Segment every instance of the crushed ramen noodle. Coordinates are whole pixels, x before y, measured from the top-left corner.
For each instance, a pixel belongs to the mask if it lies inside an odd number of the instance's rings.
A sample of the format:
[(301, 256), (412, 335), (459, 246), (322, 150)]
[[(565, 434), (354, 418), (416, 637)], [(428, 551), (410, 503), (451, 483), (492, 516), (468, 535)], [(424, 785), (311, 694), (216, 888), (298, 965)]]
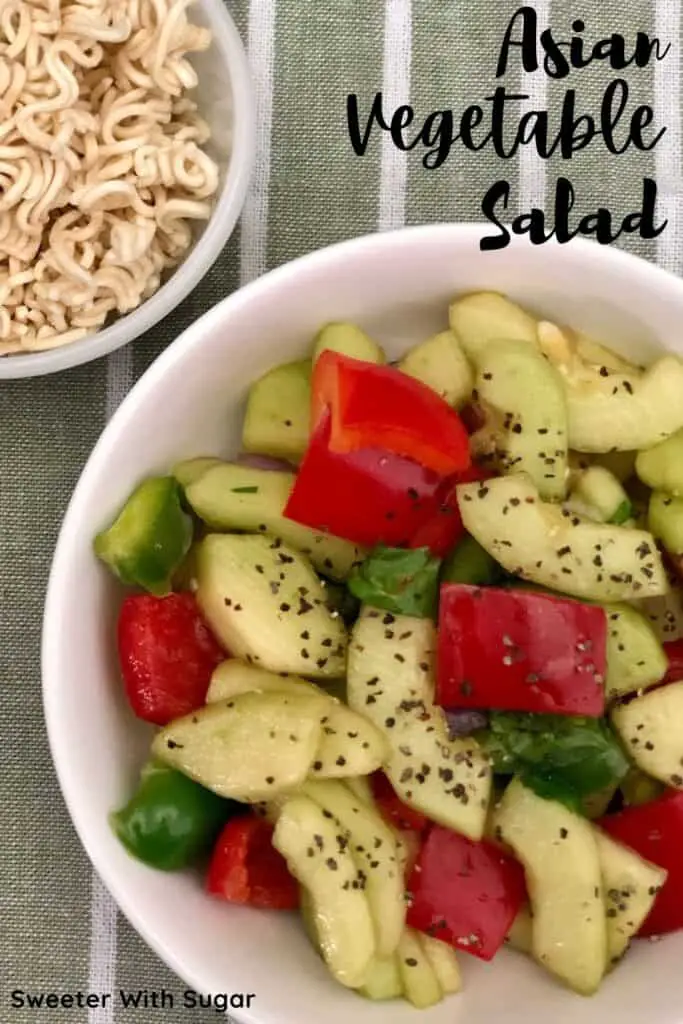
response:
[(209, 47), (211, 32), (187, 21), (188, 0), (0, 0), (0, 356), (58, 347), (98, 330), (109, 316), (132, 310), (159, 288), (163, 272), (177, 264), (192, 242), (191, 221), (208, 219), (218, 184), (218, 167), (202, 148), (211, 134), (187, 92), (197, 85), (197, 75), (186, 54)]

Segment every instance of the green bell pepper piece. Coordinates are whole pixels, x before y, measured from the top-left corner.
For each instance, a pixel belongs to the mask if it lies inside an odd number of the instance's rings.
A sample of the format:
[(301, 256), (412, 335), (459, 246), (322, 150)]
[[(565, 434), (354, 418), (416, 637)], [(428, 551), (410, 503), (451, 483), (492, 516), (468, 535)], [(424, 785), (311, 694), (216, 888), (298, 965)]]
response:
[(193, 533), (192, 519), (182, 508), (180, 486), (172, 476), (149, 478), (136, 488), (112, 525), (96, 537), (94, 547), (96, 553), (124, 583), (139, 586), (157, 596), (163, 596), (171, 591), (173, 574), (182, 562), (191, 545)]
[(502, 568), (488, 552), (471, 535), (466, 535), (456, 546), (444, 562), (441, 574), (441, 582), (459, 583), (479, 586), (492, 585), (501, 580), (504, 574)]
[(110, 824), (118, 838), (132, 855), (149, 865), (162, 870), (173, 871), (186, 867), (211, 848), (225, 822), (238, 813), (244, 813), (245, 807), (236, 803), (222, 798), (180, 773), (153, 760), (143, 768), (138, 789), (126, 805), (109, 816)]

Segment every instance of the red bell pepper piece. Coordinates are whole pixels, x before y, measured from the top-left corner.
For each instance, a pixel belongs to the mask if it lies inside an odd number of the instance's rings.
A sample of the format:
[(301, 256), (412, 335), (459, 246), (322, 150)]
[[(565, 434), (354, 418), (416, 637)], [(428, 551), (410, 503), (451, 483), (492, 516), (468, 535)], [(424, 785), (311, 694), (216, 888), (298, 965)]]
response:
[(464, 528), (457, 499), (457, 484), (482, 481), (490, 478), (491, 473), (474, 464), (458, 475), (449, 492), (433, 517), (420, 526), (407, 545), (411, 548), (427, 547), (436, 557), (445, 557), (455, 547), (465, 534)]
[(452, 488), (452, 482), (406, 458), (373, 447), (343, 454), (332, 452), (329, 447), (330, 417), (327, 412), (311, 438), (285, 509), (285, 515), (290, 519), (368, 547), (381, 543), (391, 547), (406, 546), (422, 525), (438, 516), (440, 507)]
[(402, 802), (384, 772), (378, 770), (369, 777), (375, 801), (380, 811), (387, 821), (402, 831), (423, 833), (429, 823), (427, 817)]
[(330, 350), (322, 353), (315, 365), (312, 381), (312, 425), (315, 430), (327, 408), (331, 411), (330, 450), (339, 453), (347, 453), (374, 446), (411, 459), (443, 476), (466, 469), (470, 463), (468, 435), (456, 411), (432, 389), (391, 366), (379, 365), (355, 359)]
[(599, 717), (605, 712), (604, 681), (606, 670), (606, 613), (601, 607), (530, 591), (488, 587), (482, 588), (461, 584), (443, 584), (440, 593), (437, 702), (445, 708), (469, 707)]
[(526, 898), (524, 871), (520, 864), (487, 842), (474, 842), (449, 829), (434, 825), (425, 840), (416, 866), (408, 884), (411, 900), (407, 914), (407, 924), (484, 960), (491, 960), (503, 943), (515, 918)]
[(194, 596), (188, 592), (159, 598), (151, 595), (130, 595), (122, 602), (118, 622), (118, 656), (125, 689), (130, 704), (137, 717), (158, 725), (163, 725), (196, 709), (204, 704), (213, 669), (227, 656), (213, 636), (201, 615)]
[(224, 828), (215, 845), (206, 880), (207, 891), (232, 903), (279, 910), (296, 909), (299, 904), (299, 891), (298, 884), (288, 871), (285, 859), (272, 845), (273, 827), (263, 820), (252, 816), (232, 819)]
[(683, 860), (681, 853), (683, 846), (683, 792), (670, 791), (657, 800), (604, 817), (598, 823), (611, 837), (632, 849), (645, 859), (668, 871), (668, 876), (647, 918), (638, 934), (644, 937), (663, 934), (683, 928)]
[(668, 660), (668, 670), (661, 684), (676, 682), (683, 680), (683, 639), (662, 644)]

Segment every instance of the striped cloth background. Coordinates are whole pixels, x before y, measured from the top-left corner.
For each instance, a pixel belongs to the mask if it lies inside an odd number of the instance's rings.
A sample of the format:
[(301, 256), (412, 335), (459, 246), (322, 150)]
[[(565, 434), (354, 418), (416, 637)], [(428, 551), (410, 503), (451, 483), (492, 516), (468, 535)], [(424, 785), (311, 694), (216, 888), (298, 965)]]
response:
[[(168, 1015), (147, 1010), (12, 1011), (10, 990), (105, 991), (183, 988), (121, 918), (80, 849), (68, 819), (51, 768), (41, 709), (39, 669), (39, 637), (43, 597), (52, 549), (68, 497), (97, 436), (127, 390), (171, 339), (221, 297), (267, 270), (305, 252), (348, 237), (411, 223), (480, 219), (480, 201), (486, 189), (501, 176), (511, 181), (519, 210), (546, 201), (557, 175), (567, 171), (553, 160), (546, 165), (530, 152), (504, 163), (488, 152), (469, 154), (455, 146), (448, 161), (435, 172), (423, 169), (418, 151), (405, 155), (376, 134), (364, 159), (354, 157), (345, 130), (346, 93), (358, 92), (366, 110), (377, 89), (383, 89), (388, 109), (409, 100), (422, 115), (444, 106), (459, 110), (491, 92), (500, 40), (517, 0), (228, 0), (247, 44), (258, 96), (258, 151), (256, 171), (241, 225), (216, 266), (180, 310), (139, 342), (101, 362), (50, 378), (4, 383), (0, 391), (0, 1020), (5, 1024), (67, 1019), (72, 1024), (149, 1024)], [(587, 38), (645, 30), (673, 43), (671, 57), (653, 67), (627, 72), (634, 102), (652, 102), (669, 132), (654, 152), (607, 159), (599, 142), (573, 159), (569, 173), (585, 211), (604, 201), (622, 216), (635, 207), (644, 175), (657, 178), (663, 211), (672, 225), (656, 242), (628, 241), (636, 251), (678, 273), (681, 267), (680, 0), (535, 0), (540, 19), (566, 38), (573, 18), (584, 18)], [(594, 65), (561, 82), (510, 72), (506, 82), (530, 93), (532, 107), (556, 110), (567, 86), (576, 86), (579, 105), (594, 110), (611, 74), (608, 68)], [(209, 1024), (215, 1012), (185, 1010), (167, 1017), (188, 1024)]]

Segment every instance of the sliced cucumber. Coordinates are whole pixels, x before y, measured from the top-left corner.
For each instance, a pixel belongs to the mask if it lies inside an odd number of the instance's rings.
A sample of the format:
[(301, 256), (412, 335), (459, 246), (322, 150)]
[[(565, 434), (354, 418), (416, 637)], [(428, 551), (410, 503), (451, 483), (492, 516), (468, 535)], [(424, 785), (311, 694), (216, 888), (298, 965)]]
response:
[(613, 709), (611, 715), (612, 721), (632, 759), (643, 772), (676, 789), (683, 789), (683, 731), (679, 725), (683, 720), (683, 682), (676, 682), (649, 692)]
[(301, 784), (311, 769), (322, 733), (321, 718), (324, 713), (325, 701), (312, 694), (247, 693), (232, 699), (207, 706), (169, 724), (157, 733), (152, 744), (152, 752), (155, 757), (222, 796), (245, 802), (262, 801)]
[(406, 374), (424, 383), (438, 393), (452, 406), (458, 409), (470, 400), (474, 386), (474, 376), (467, 358), (455, 334), (451, 331), (444, 331), (415, 346), (405, 355), (399, 364), (399, 369)]
[(533, 923), (530, 908), (525, 905), (520, 910), (514, 920), (506, 939), (506, 942), (517, 951), (528, 955), (532, 955), (532, 945)]
[(307, 891), (311, 905), (311, 918), (324, 960), (336, 980), (347, 987), (358, 988), (364, 983), (368, 968), (375, 954), (374, 928), (370, 909), (354, 859), (346, 846), (339, 842), (340, 834), (338, 826), (316, 803), (306, 797), (293, 797), (284, 805), (274, 830), (273, 845), (285, 858), (291, 873)]
[(677, 498), (661, 491), (654, 491), (651, 497), (648, 510), (648, 526), (655, 537), (661, 541), (668, 552), (676, 558), (683, 554), (683, 498)]
[(403, 995), (403, 987), (397, 954), (383, 958), (375, 957), (371, 962), (367, 972), (364, 984), (358, 990), (360, 994), (373, 1001), (384, 1001), (399, 998)]
[(388, 745), (383, 735), (371, 722), (311, 683), (292, 675), (285, 676), (250, 666), (235, 658), (222, 663), (214, 672), (206, 699), (208, 704), (220, 700), (224, 701), (246, 692), (301, 694), (313, 694), (324, 700), (321, 717), (322, 735), (312, 764), (312, 774), (319, 779), (363, 776), (377, 770), (388, 756)]
[(444, 561), (440, 573), (440, 582), (462, 583), (472, 585), (492, 585), (502, 578), (503, 572), (500, 566), (478, 542), (471, 536), (466, 534)]
[(262, 470), (221, 462), (215, 464), (186, 485), (186, 497), (194, 512), (212, 529), (223, 531), (240, 531), (273, 534), (309, 557), (318, 571), (335, 579), (344, 580), (353, 567), (364, 559), (365, 552), (348, 541), (312, 530), (285, 517), (283, 511), (294, 483), (295, 475), (285, 472)]
[(654, 490), (665, 491), (677, 497), (683, 497), (683, 428), (667, 439), (647, 450), (639, 452), (636, 461), (636, 471), (641, 481)]
[(428, 935), (420, 933), (419, 938), (439, 982), (442, 992), (446, 995), (458, 993), (462, 987), (462, 981), (459, 966), (454, 949), (450, 945)]
[(397, 845), (392, 831), (384, 822), (377, 810), (360, 801), (340, 782), (305, 782), (301, 792), (333, 817), (348, 840), (349, 848), (365, 879), (365, 892), (373, 918), (376, 937), (376, 952), (379, 957), (389, 956), (396, 951), (405, 925), (404, 881), (398, 865)]
[(667, 577), (670, 585), (670, 589), (667, 594), (635, 602), (634, 606), (646, 616), (661, 642), (665, 643), (674, 641), (683, 637), (683, 588), (680, 577), (671, 569), (667, 567)]
[(375, 802), (371, 786), (367, 778), (362, 775), (356, 775), (345, 780), (346, 786), (355, 797), (362, 802), (374, 808)]
[(668, 664), (667, 657), (655, 632), (645, 616), (628, 604), (618, 603), (604, 606), (608, 618), (606, 696), (608, 701), (649, 687), (657, 683), (666, 675)]
[(668, 438), (683, 427), (683, 362), (674, 356), (665, 356), (657, 361), (642, 375), (611, 371), (605, 367), (594, 370), (590, 379), (565, 377), (569, 422), (569, 446), (578, 451), (590, 452), (629, 451), (649, 448)]
[(313, 353), (313, 363), (315, 363), (323, 351), (330, 350), (361, 360), (378, 364), (386, 363), (386, 356), (381, 347), (375, 342), (360, 328), (352, 323), (344, 322), (331, 322), (322, 327), (316, 336)]
[(506, 340), (522, 341), (536, 347), (537, 343), (536, 321), (520, 307), (499, 293), (491, 292), (478, 292), (466, 295), (453, 303), (449, 310), (449, 323), (470, 359), (475, 360), (491, 341)]
[(619, 786), (626, 806), (633, 807), (640, 806), (656, 799), (663, 794), (664, 788), (661, 783), (645, 774), (633, 765)]
[(246, 451), (297, 462), (301, 459), (307, 446), (309, 437), (311, 394), (310, 388), (311, 360), (304, 360), (275, 367), (253, 383), (249, 391), (243, 427), (242, 444)]
[(221, 465), (222, 461), (216, 457), (197, 457), (177, 463), (171, 472), (182, 488), (185, 489), (191, 484), (200, 479), (208, 470)]
[(403, 933), (397, 954), (403, 990), (406, 999), (418, 1009), (425, 1009), (441, 1002), (443, 997), (442, 989), (433, 966), (420, 940), (419, 934), (406, 927)]
[(478, 395), (484, 406), (493, 415), (498, 464), (503, 472), (524, 472), (529, 474), (543, 498), (557, 500), (564, 498), (567, 478), (567, 412), (562, 380), (556, 369), (528, 342), (492, 341), (476, 358), (478, 370), (476, 386)]
[(646, 861), (633, 851), (615, 841), (597, 828), (595, 834), (602, 875), (606, 906), (608, 956), (611, 964), (616, 964), (625, 953), (632, 937), (636, 935), (651, 909), (667, 877), (667, 871)]
[(210, 534), (197, 547), (197, 598), (204, 615), (219, 639), (236, 656), (275, 672), (289, 672), (322, 678), (335, 678), (345, 674), (346, 634), (342, 621), (330, 613), (325, 601), (325, 591), (306, 557), (275, 538), (267, 536)]
[(552, 504), (542, 502), (531, 481), (523, 475), (489, 479), (486, 483), (465, 484), (458, 486), (458, 501), (465, 528), (507, 571), (532, 582), (575, 597), (605, 601), (625, 600), (666, 593), (670, 587), (652, 535), (644, 531), (583, 521)]
[(604, 466), (592, 465), (580, 474), (572, 489), (572, 497), (597, 511), (596, 520), (617, 525), (622, 525), (633, 516), (633, 509), (628, 495), (617, 478)]
[(594, 830), (587, 820), (569, 811), (564, 805), (539, 797), (515, 778), (503, 795), (496, 817), (496, 823), (505, 842), (524, 866), (532, 913), (532, 952), (538, 962), (580, 994), (590, 995), (598, 989), (607, 967), (607, 936), (600, 864)]
[(386, 774), (403, 801), (438, 822), (477, 840), (483, 836), (491, 788), (491, 770), (487, 759), (473, 738), (450, 740), (444, 712), (434, 705), (433, 657), (436, 637), (434, 624), (430, 620), (399, 616), (364, 607), (354, 628), (349, 653), (347, 689), (350, 706), (373, 721), (385, 734), (391, 746), (391, 755), (385, 766)]
[(541, 350), (564, 374), (571, 377), (584, 376), (589, 380), (602, 368), (630, 373), (638, 373), (639, 368), (611, 350), (602, 345), (582, 332), (566, 327), (561, 328), (549, 321), (540, 321), (537, 326), (538, 343)]

